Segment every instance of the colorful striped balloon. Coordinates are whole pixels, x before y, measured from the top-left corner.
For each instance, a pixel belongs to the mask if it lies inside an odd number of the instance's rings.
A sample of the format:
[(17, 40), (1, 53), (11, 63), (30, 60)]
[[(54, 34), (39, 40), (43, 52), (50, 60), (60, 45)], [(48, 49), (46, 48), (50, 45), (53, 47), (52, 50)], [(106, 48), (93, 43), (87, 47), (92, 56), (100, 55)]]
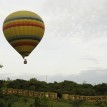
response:
[(16, 12), (15, 12), (7, 16), (3, 24), (3, 30), (4, 36), (5, 36), (7, 40), (14, 49), (24, 58), (29, 55), (38, 44), (41, 40), (44, 34), (45, 26), (43, 21), (40, 16), (33, 12), (27, 11), (18, 11)]

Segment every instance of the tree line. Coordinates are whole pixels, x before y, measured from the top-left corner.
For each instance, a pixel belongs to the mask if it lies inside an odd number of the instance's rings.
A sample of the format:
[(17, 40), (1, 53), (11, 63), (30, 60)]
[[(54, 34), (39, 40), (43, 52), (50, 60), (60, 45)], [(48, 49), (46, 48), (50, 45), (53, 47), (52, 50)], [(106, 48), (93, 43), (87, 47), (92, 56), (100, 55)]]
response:
[(60, 82), (56, 82), (56, 81), (52, 83), (48, 83), (44, 81), (40, 81), (35, 78), (31, 78), (30, 80), (17, 79), (13, 80), (7, 79), (9, 80), (0, 80), (0, 90), (2, 90), (6, 88), (10, 88), (21, 89), (33, 91), (40, 92), (55, 92), (59, 94), (60, 95), (66, 93), (74, 95), (81, 95), (92, 96), (103, 95), (107, 95), (107, 83), (103, 83), (95, 85), (89, 84), (90, 83), (85, 83), (79, 84), (73, 81), (63, 80), (65, 81)]

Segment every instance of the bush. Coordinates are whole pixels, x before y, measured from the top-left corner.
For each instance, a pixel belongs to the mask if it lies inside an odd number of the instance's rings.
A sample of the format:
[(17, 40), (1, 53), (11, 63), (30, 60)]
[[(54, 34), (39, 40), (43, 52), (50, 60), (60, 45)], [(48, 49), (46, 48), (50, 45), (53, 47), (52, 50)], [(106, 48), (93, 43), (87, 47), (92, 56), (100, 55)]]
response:
[(97, 101), (95, 104), (96, 106), (101, 107), (105, 107), (106, 106), (106, 102)]
[(74, 100), (69, 103), (72, 104), (73, 107), (81, 107), (84, 103), (86, 101), (82, 100)]
[(50, 101), (45, 97), (39, 98), (40, 97), (35, 97), (35, 101), (33, 105), (31, 103), (30, 107), (48, 107), (52, 107), (52, 104), (51, 106), (47, 103)]
[(11, 107), (14, 101), (15, 103), (16, 100), (16, 96), (12, 95), (6, 95), (0, 94), (0, 107)]

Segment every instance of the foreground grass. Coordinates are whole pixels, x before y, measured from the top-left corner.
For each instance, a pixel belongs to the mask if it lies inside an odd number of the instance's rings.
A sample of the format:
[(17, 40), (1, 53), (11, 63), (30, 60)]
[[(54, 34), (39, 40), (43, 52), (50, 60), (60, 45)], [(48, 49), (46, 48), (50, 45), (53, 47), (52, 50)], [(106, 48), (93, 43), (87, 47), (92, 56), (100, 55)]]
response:
[[(54, 101), (50, 101), (48, 102), (49, 106), (50, 107), (72, 107), (71, 104), (63, 102)], [(18, 102), (14, 102), (12, 106), (13, 107), (30, 107), (30, 105), (34, 103), (34, 99), (28, 99), (30, 100), (26, 103), (22, 102), (24, 101), (19, 100)]]
[(45, 98), (29, 98), (21, 96), (7, 95), (3, 96), (0, 96), (0, 107), (107, 107), (107, 102), (98, 102), (90, 103), (82, 100), (68, 101), (58, 100), (50, 101), (49, 99)]
[(14, 102), (12, 105), (12, 107), (30, 107), (30, 105), (34, 103), (34, 99), (28, 98), (27, 98), (21, 97), (23, 98), (19, 98), (18, 101)]
[(101, 102), (100, 103), (98, 102), (93, 103), (89, 102), (91, 103), (87, 102), (78, 103), (78, 101), (73, 101), (75, 102), (71, 101), (52, 101), (50, 102), (53, 106), (51, 107), (107, 107), (107, 103)]
[(50, 101), (50, 105), (52, 105), (52, 107), (72, 107), (71, 104), (67, 103), (69, 102), (57, 101)]
[[(107, 104), (103, 103), (88, 103), (86, 102), (79, 104), (77, 102), (65, 101), (48, 101), (49, 106), (47, 107), (107, 107)], [(28, 99), (28, 101), (26, 102), (23, 101), (23, 99), (19, 99), (19, 101), (14, 103), (13, 103), (12, 107), (32, 107), (30, 105), (34, 103), (34, 99)]]

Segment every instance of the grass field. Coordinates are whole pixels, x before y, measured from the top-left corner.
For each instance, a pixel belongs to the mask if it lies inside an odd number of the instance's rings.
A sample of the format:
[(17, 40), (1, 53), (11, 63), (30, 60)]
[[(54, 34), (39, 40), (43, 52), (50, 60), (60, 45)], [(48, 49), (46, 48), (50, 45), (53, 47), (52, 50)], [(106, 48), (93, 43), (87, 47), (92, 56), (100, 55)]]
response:
[[(65, 103), (63, 102), (51, 101), (49, 102), (48, 102), (50, 106), (51, 107), (72, 107), (71, 104)], [(31, 100), (29, 101), (26, 103), (25, 103), (21, 101), (16, 102), (11, 106), (14, 107), (30, 107), (30, 103), (31, 104), (34, 102)]]
[(53, 101), (49, 102), (54, 106), (51, 107), (107, 107), (107, 104), (103, 103), (89, 103), (85, 102), (80, 104), (81, 103), (75, 103), (77, 102), (73, 103), (75, 102), (69, 102), (61, 101), (63, 102), (59, 101), (61, 102), (57, 101)]
[[(48, 101), (49, 107), (107, 107), (107, 104), (103, 103), (94, 103), (96, 104), (90, 103), (88, 103), (84, 102), (86, 103), (82, 103), (67, 101)], [(24, 101), (23, 98), (20, 98), (18, 101), (13, 103), (12, 107), (36, 107), (34, 106), (29, 106), (34, 103), (34, 99), (27, 99), (27, 101)]]
[(24, 98), (19, 98), (18, 101), (14, 102), (12, 105), (12, 107), (30, 107), (31, 104), (34, 103), (34, 99), (31, 99), (27, 98), (27, 101), (24, 101)]
[[(91, 103), (81, 100), (68, 101), (58, 100), (50, 101), (49, 99), (45, 98), (37, 98), (39, 97), (35, 98), (29, 98), (21, 96), (20, 96), (9, 95), (5, 96), (1, 98), (0, 99), (0, 107), (107, 107), (107, 102), (97, 102)], [(4, 106), (2, 105), (3, 103), (4, 105)]]

